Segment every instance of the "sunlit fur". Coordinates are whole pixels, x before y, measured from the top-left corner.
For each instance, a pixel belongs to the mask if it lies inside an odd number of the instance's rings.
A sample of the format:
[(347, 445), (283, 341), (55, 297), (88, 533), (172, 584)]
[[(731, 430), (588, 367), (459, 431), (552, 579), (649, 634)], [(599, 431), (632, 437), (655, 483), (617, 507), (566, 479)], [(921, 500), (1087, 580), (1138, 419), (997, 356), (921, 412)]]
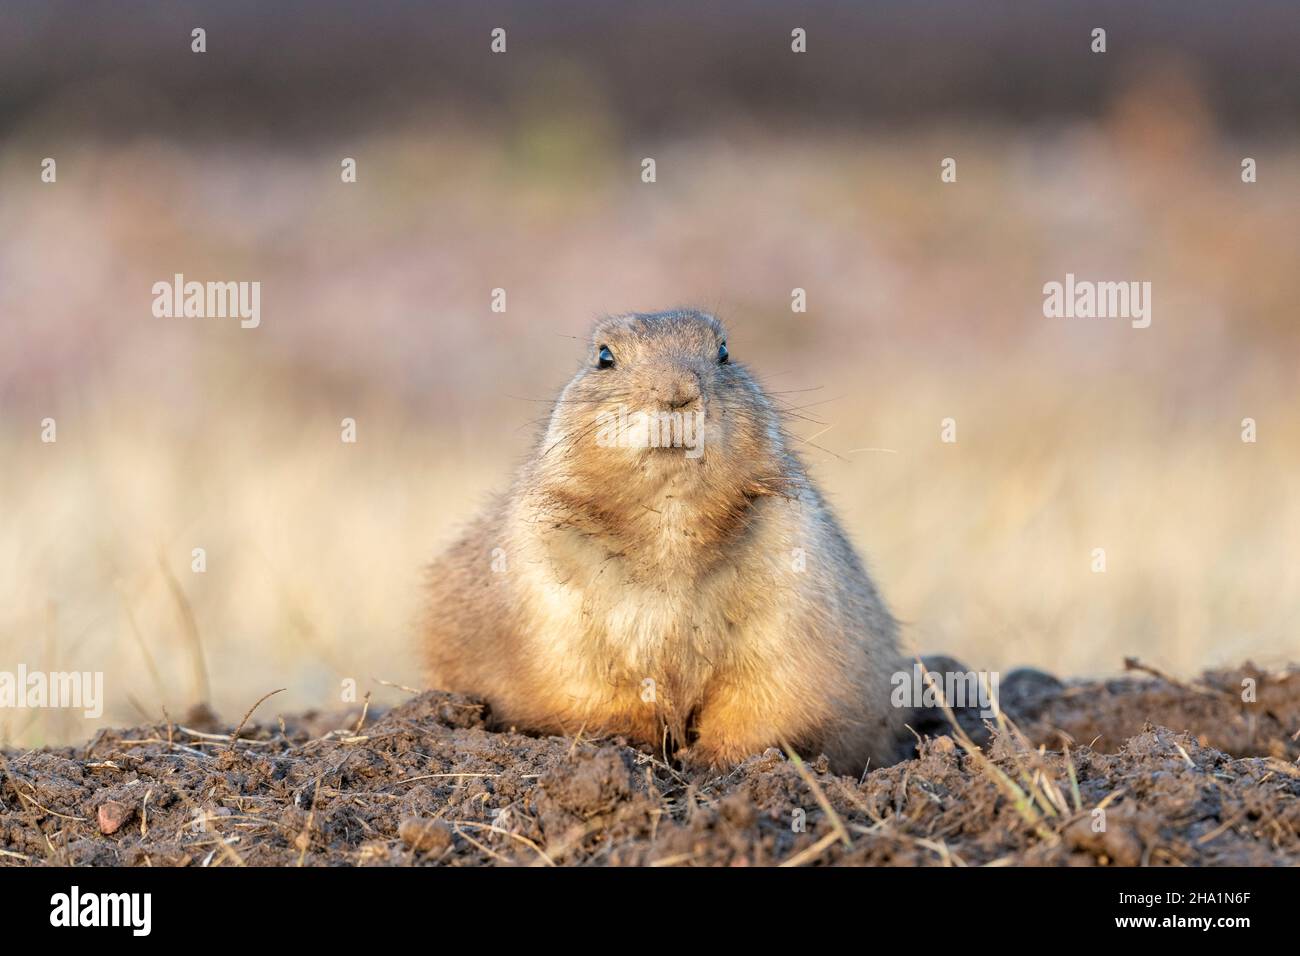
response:
[[(486, 697), (498, 725), (539, 732), (625, 735), (695, 765), (723, 767), (784, 741), (808, 756), (824, 751), (841, 773), (895, 760), (904, 713), (890, 705), (890, 675), (900, 668), (893, 621), (831, 512), (788, 444), (778, 410), (735, 357), (744, 353), (743, 343), (729, 342), (731, 362), (717, 361), (725, 332), (717, 319), (694, 310), (609, 317), (594, 328), (583, 365), (554, 404), (547, 427), (511, 486), (430, 569), (431, 598), (423, 638), (430, 685)], [(704, 411), (703, 455), (690, 460), (681, 448), (617, 448), (597, 443), (598, 413), (619, 408)], [(601, 345), (612, 350), (614, 367), (598, 368)]]

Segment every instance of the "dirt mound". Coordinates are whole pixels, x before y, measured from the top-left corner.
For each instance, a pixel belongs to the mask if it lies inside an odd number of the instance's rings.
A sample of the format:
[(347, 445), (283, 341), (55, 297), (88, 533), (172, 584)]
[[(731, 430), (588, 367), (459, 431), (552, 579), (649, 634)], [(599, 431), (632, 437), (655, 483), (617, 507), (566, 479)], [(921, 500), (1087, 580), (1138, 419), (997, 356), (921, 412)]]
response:
[(1270, 675), (1248, 666), (1237, 671), (1208, 673), (1192, 686), (1150, 678), (1064, 685), (1036, 671), (1007, 675), (1001, 698), (1012, 723), (961, 717), (962, 730), (929, 730), (914, 759), (867, 773), (862, 781), (828, 774), (823, 760), (801, 761), (771, 749), (723, 775), (687, 774), (622, 741), (532, 737), (488, 730), (480, 701), (430, 691), (382, 715), (306, 715), (248, 727), (232, 748), (229, 728), (207, 719), (103, 732), (86, 747), (5, 753), (0, 761), (0, 864), (192, 865), (633, 864), (677, 865), (864, 864), (1259, 865), (1300, 863), (1300, 669)]

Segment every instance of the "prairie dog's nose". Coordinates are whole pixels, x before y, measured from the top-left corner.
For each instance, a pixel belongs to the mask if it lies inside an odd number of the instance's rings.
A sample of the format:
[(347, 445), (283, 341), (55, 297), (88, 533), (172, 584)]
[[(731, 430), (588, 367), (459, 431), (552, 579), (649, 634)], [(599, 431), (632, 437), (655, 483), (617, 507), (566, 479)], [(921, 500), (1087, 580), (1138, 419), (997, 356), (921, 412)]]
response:
[(700, 400), (701, 392), (698, 376), (689, 368), (677, 366), (666, 370), (666, 380), (655, 387), (654, 394), (668, 409), (677, 410), (690, 406)]
[(668, 403), (670, 407), (675, 410), (692, 405), (700, 398), (699, 386), (693, 382), (680, 382), (676, 386)]

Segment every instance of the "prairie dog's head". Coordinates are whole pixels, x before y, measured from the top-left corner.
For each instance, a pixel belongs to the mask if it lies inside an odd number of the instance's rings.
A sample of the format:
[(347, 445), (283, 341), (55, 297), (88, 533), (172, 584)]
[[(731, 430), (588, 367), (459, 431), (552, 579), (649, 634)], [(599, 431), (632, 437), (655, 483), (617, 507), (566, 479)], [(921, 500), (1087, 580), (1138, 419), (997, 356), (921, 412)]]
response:
[(778, 414), (744, 366), (735, 361), (725, 328), (715, 317), (692, 309), (648, 314), (636, 313), (605, 318), (596, 324), (589, 339), (586, 360), (556, 402), (540, 453), (545, 476), (568, 483), (573, 494), (602, 497), (606, 502), (649, 505), (646, 494), (660, 490), (715, 503), (774, 492), (782, 474), (784, 447)]

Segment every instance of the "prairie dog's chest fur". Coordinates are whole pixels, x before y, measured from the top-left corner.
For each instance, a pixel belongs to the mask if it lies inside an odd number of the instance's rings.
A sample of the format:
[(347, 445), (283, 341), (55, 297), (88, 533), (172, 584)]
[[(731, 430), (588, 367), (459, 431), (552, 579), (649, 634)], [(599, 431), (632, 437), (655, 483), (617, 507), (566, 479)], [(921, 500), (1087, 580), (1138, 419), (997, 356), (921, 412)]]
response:
[(523, 630), (552, 669), (551, 677), (565, 683), (574, 696), (604, 696), (639, 687), (647, 678), (673, 687), (677, 697), (688, 698), (701, 694), (711, 678), (742, 666), (746, 659), (769, 653), (776, 639), (775, 596), (787, 516), (773, 503), (763, 502), (746, 526), (742, 546), (716, 550), (700, 545), (698, 525), (688, 504), (670, 493), (657, 500), (634, 541), (585, 533), (568, 527), (532, 529), (521, 549), (526, 556), (519, 571), (527, 605), (523, 614), (536, 625)]

